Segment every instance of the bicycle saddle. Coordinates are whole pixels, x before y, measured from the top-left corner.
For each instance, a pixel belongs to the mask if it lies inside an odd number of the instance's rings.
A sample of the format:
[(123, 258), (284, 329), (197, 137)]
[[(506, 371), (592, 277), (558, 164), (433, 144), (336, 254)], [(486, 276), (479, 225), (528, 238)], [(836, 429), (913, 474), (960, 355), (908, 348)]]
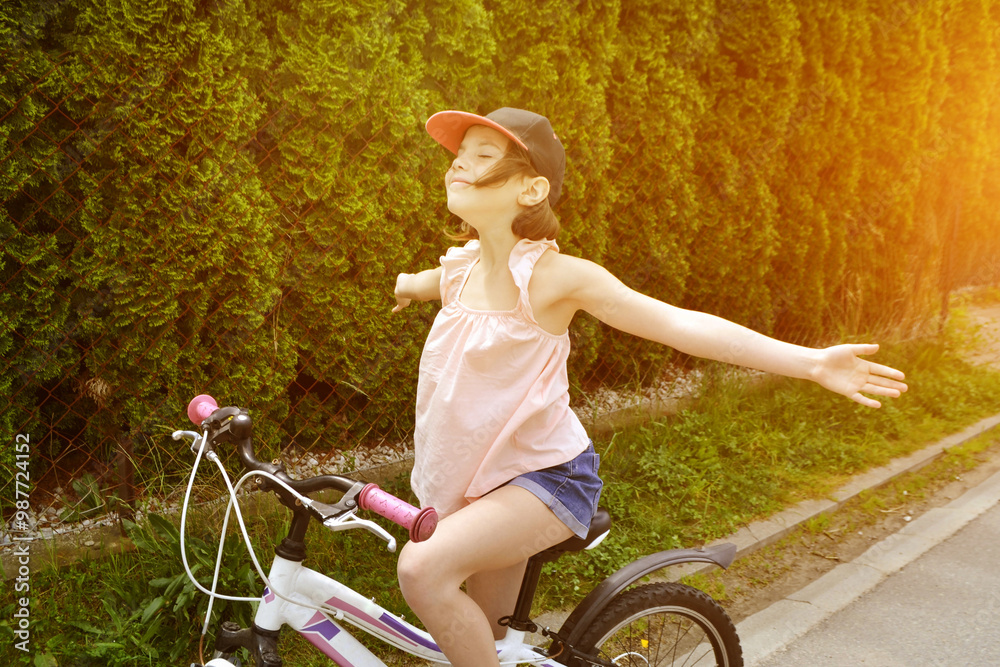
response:
[(612, 519), (606, 509), (599, 507), (592, 520), (589, 531), (586, 537), (582, 538), (574, 536), (537, 554), (533, 558), (541, 562), (549, 562), (555, 560), (564, 554), (583, 550), (596, 546), (610, 530)]

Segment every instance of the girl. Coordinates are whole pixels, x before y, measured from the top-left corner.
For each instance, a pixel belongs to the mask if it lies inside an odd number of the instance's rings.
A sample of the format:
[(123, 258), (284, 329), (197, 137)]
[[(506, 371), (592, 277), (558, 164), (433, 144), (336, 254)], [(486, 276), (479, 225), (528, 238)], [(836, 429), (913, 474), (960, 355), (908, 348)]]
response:
[(546, 118), (524, 110), (504, 108), (483, 117), (453, 110), (436, 114), (427, 121), (428, 133), (456, 156), (444, 177), (448, 208), (463, 221), (464, 247), (449, 249), (439, 268), (397, 276), (395, 313), (413, 301), (442, 300), (421, 357), (417, 395), (413, 487), (422, 505), (435, 507), (442, 519), (430, 540), (404, 545), (397, 567), (404, 597), (454, 666), (479, 667), (498, 664), (494, 643), (504, 632), (496, 620), (512, 611), (527, 557), (575, 535), (585, 535), (599, 498), (598, 458), (581, 424), (569, 407), (566, 362), (570, 347), (567, 329), (576, 312), (584, 310), (608, 325), (694, 355), (817, 382), (864, 405), (879, 408), (879, 402), (863, 394), (895, 397), (907, 389), (900, 371), (858, 358), (875, 353), (877, 345), (843, 345), (817, 350), (780, 342), (712, 315), (679, 309), (631, 290), (596, 263), (559, 253), (554, 240), (560, 226), (551, 209), (560, 196), (565, 164), (565, 151)]

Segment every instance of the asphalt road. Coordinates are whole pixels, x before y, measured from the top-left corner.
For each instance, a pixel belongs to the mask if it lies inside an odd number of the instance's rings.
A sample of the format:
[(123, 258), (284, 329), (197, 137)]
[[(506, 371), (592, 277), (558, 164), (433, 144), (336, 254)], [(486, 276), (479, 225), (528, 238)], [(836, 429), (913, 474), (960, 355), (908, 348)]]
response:
[(1000, 665), (1000, 506), (993, 500), (991, 507), (953, 534), (877, 584), (855, 600), (791, 641), (784, 649), (762, 660), (747, 661), (757, 667), (854, 667), (859, 665), (882, 667), (995, 667)]

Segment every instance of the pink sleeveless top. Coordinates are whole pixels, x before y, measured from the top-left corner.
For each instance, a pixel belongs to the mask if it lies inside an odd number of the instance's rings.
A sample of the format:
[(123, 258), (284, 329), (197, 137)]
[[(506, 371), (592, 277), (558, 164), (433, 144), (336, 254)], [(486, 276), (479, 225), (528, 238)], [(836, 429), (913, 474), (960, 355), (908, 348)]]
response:
[(554, 335), (542, 329), (533, 317), (528, 296), (528, 286), (535, 263), (547, 249), (559, 250), (555, 242), (522, 239), (510, 252), (509, 267), (520, 294), (516, 307), (509, 311), (478, 311), (461, 304), (460, 297), (472, 268), (479, 258), (479, 241), (471, 241), (462, 248), (450, 248), (442, 259), (441, 306), (422, 351), (416, 400), (415, 459), (411, 477), (412, 487), (423, 507), (433, 507), (444, 517), (519, 475), (569, 461), (586, 449), (590, 439), (569, 404), (567, 362), (570, 346), (569, 334)]

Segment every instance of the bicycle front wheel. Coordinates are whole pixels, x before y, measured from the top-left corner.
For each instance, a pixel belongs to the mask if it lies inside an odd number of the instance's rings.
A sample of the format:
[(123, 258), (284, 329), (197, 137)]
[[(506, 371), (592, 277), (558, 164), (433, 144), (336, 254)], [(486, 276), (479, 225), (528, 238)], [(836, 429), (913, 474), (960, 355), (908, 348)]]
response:
[[(742, 653), (735, 627), (723, 609), (708, 595), (687, 585), (672, 583), (655, 583), (634, 588), (617, 595), (583, 634), (577, 646), (578, 650), (599, 656), (605, 664), (610, 663), (618, 667), (664, 667), (678, 665), (704, 667), (743, 667)], [(585, 661), (580, 666), (591, 664)]]

